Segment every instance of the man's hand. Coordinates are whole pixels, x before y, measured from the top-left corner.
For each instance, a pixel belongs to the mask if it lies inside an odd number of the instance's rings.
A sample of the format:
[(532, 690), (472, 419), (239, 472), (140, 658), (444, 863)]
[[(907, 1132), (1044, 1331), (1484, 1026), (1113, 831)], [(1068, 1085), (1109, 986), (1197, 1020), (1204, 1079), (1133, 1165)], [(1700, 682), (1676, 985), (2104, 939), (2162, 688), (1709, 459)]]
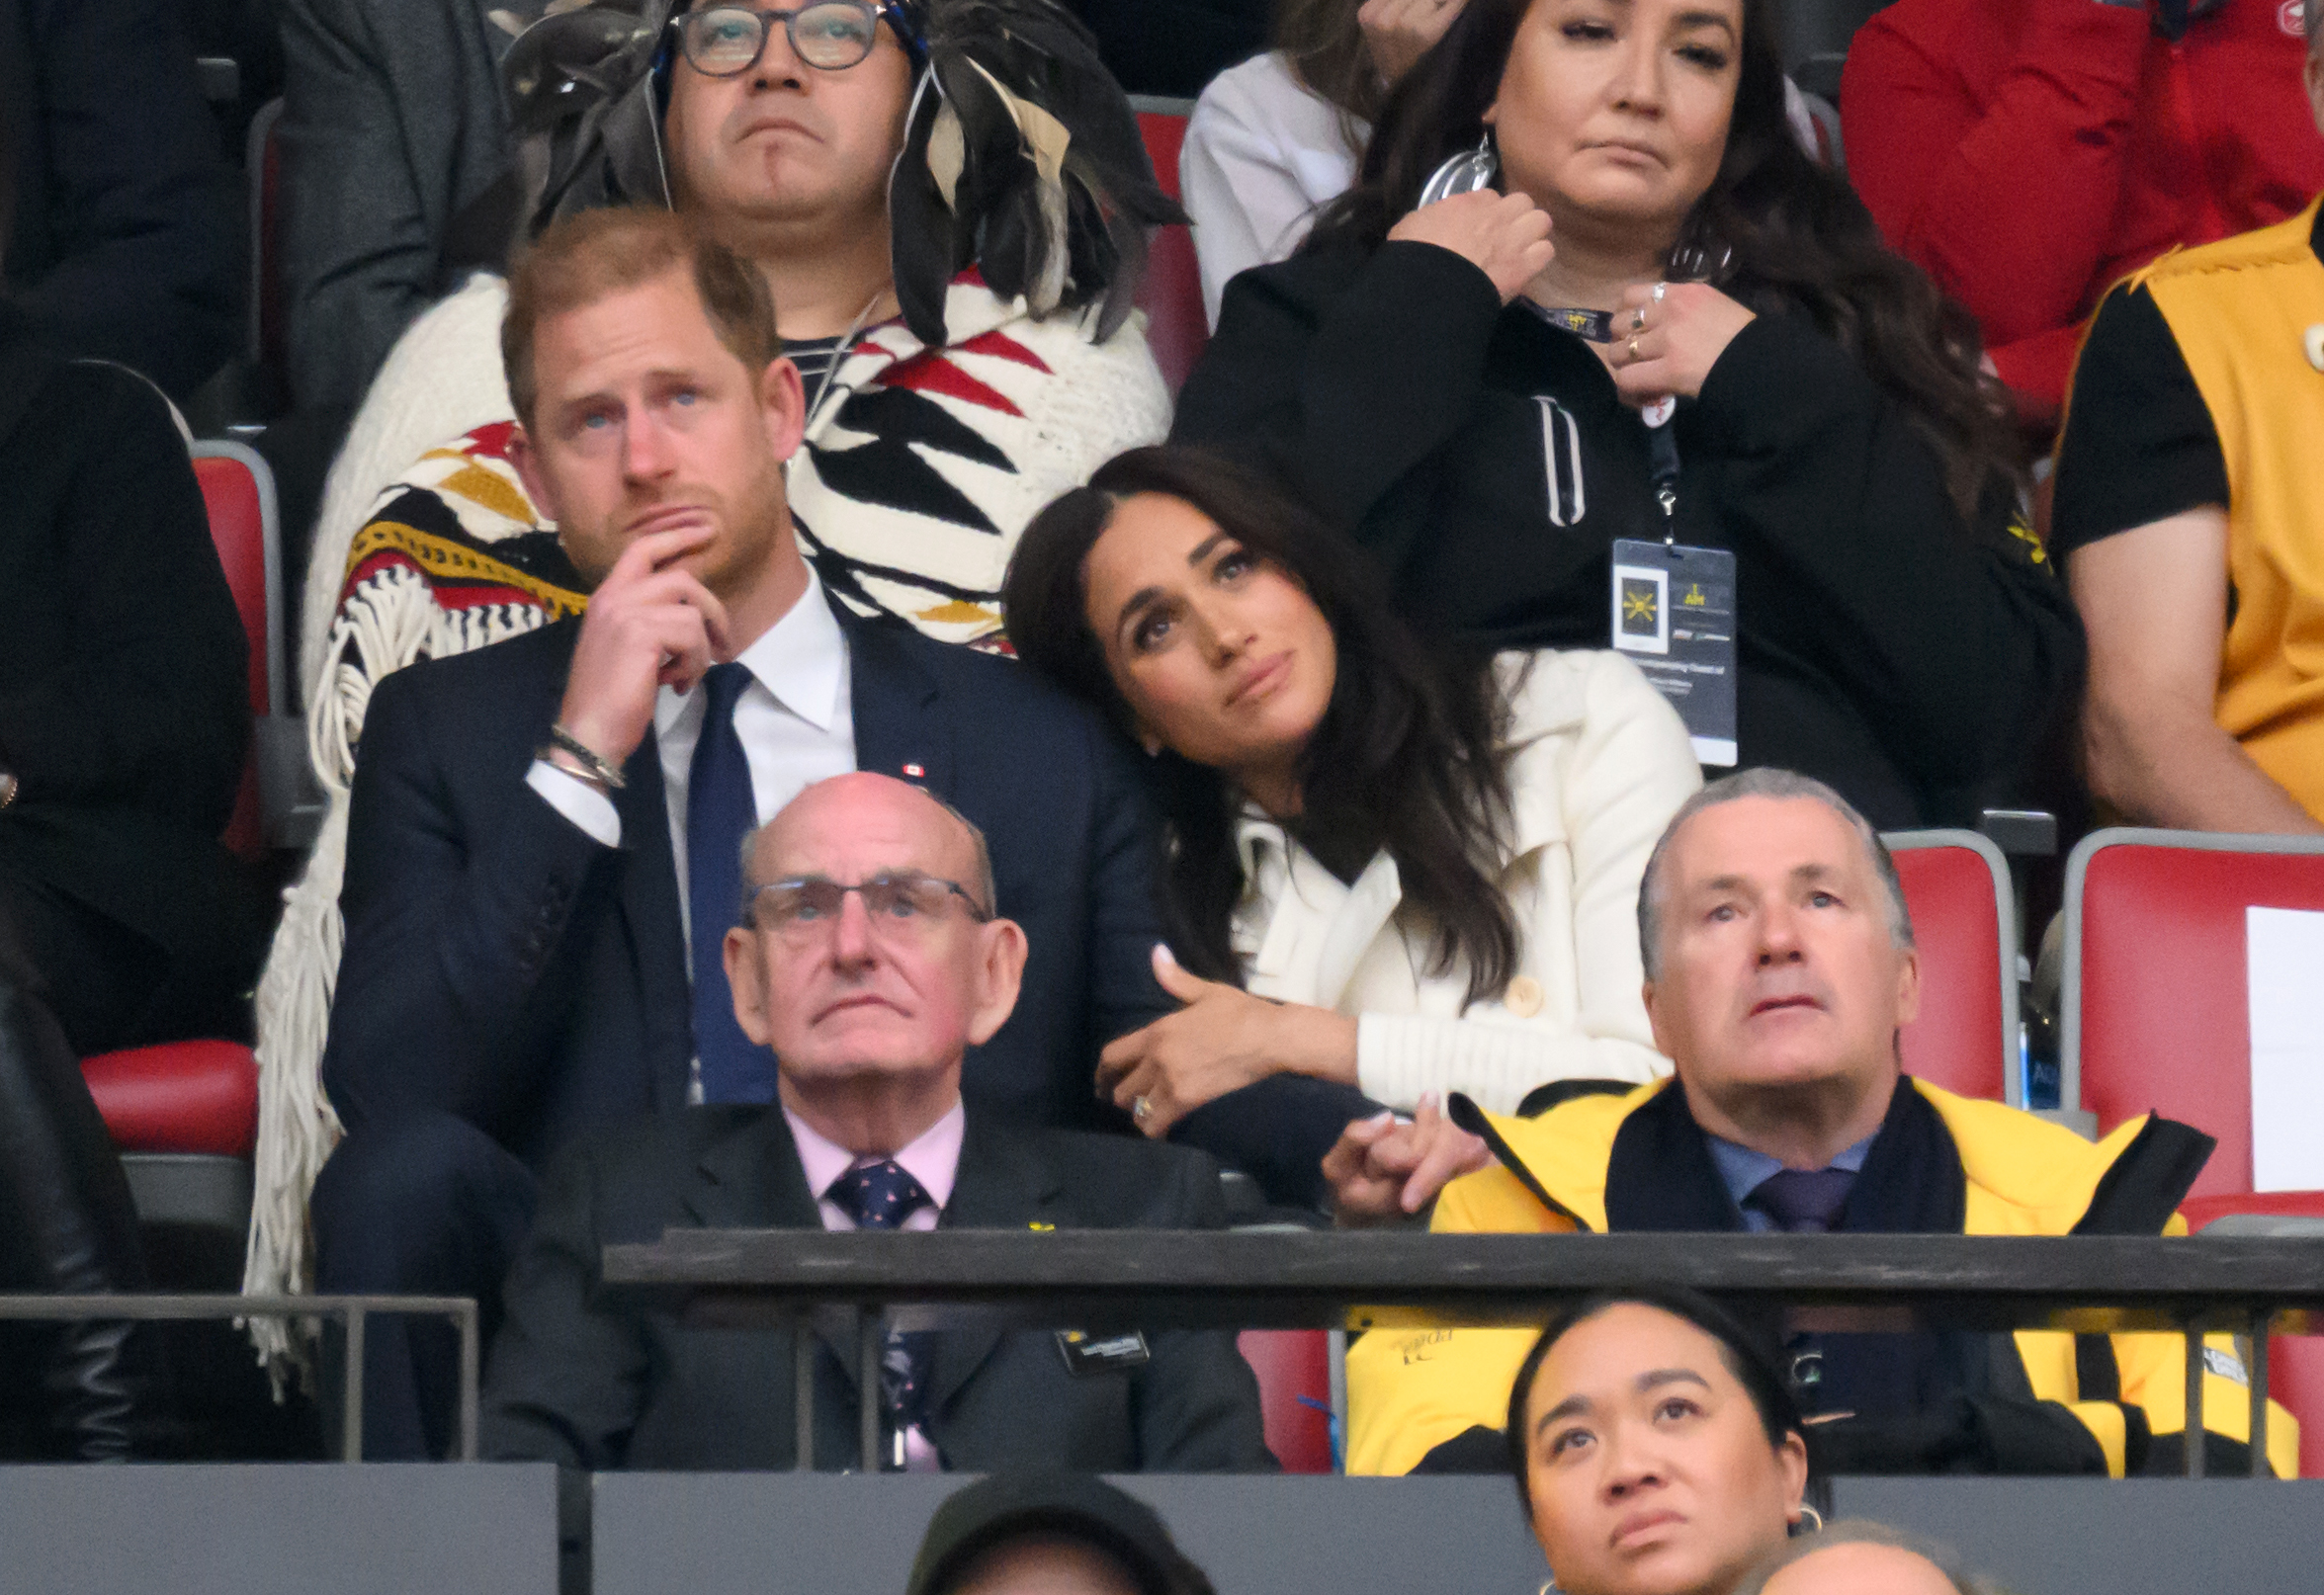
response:
[(1187, 1006), (1111, 1043), (1101, 1052), (1097, 1091), (1131, 1113), (1140, 1131), (1158, 1139), (1192, 1109), (1276, 1072), (1295, 1070), (1353, 1081), (1356, 1021), (1318, 1008), (1272, 1003), (1229, 984), (1202, 979), (1182, 969), (1164, 946), (1158, 946), (1152, 960), (1159, 984)]
[(1756, 314), (1715, 288), (1697, 282), (1633, 288), (1624, 292), (1624, 309), (1615, 316), (1615, 336), (1606, 357), (1624, 401), (1640, 407), (1666, 396), (1696, 398), (1711, 369), (1731, 341)]
[(1486, 273), (1506, 305), (1554, 259), (1550, 216), (1522, 193), (1503, 194), (1481, 191), (1447, 199), (1414, 211), (1399, 220), (1388, 234), (1390, 240), (1429, 242), (1460, 255)]
[(710, 527), (690, 526), (643, 536), (627, 548), (589, 599), (558, 720), (578, 741), (618, 768), (639, 745), (651, 721), (656, 690), (665, 684), (687, 692), (726, 650), (727, 619), (723, 605), (692, 572), (670, 567), (708, 545), (716, 534)]
[(1357, 14), (1358, 25), (1374, 66), (1384, 85), (1393, 88), (1441, 38), (1464, 9), (1465, 0), (1364, 0)]
[(1423, 1096), (1412, 1123), (1400, 1123), (1390, 1113), (1350, 1124), (1323, 1161), (1323, 1172), (1334, 1193), (1334, 1222), (1341, 1227), (1362, 1227), (1398, 1223), (1420, 1212), (1451, 1179), (1489, 1166), (1494, 1158), (1487, 1142), (1459, 1129), (1441, 1115), (1434, 1094)]

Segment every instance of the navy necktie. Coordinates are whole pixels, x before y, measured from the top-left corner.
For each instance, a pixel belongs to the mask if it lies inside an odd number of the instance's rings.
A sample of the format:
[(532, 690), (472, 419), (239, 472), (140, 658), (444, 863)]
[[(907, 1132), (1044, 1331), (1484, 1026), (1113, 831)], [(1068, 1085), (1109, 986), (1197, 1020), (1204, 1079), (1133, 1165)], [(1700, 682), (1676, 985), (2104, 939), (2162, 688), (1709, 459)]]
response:
[[(891, 1159), (847, 1170), (824, 1194), (863, 1230), (897, 1230), (919, 1209), (933, 1205), (931, 1196), (910, 1173)], [(882, 1361), (882, 1397), (884, 1410), (894, 1431), (917, 1427), (925, 1434), (930, 1372), (936, 1336), (934, 1332), (889, 1330)]]
[(692, 959), (693, 1034), (704, 1101), (711, 1103), (765, 1103), (774, 1100), (776, 1073), (772, 1051), (751, 1043), (736, 1022), (723, 959), (724, 937), (738, 919), (741, 876), (739, 854), (742, 839), (757, 822), (749, 766), (733, 723), (734, 706), (751, 678), (744, 664), (730, 662), (712, 667), (704, 676), (705, 714), (691, 761), (687, 801), (688, 897)]
[(1746, 1201), (1770, 1217), (1779, 1228), (1787, 1232), (1824, 1233), (1836, 1228), (1856, 1175), (1852, 1171), (1829, 1168), (1815, 1171), (1782, 1170), (1766, 1178), (1750, 1193)]

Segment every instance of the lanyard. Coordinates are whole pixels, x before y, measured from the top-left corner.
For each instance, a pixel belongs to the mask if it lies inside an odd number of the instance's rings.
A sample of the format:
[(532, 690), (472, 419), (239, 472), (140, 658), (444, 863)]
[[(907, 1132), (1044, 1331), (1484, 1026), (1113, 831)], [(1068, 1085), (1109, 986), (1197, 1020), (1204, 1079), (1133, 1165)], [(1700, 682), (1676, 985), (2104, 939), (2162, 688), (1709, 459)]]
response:
[[(1675, 546), (1675, 522), (1680, 462), (1674, 426), (1675, 400), (1667, 395), (1642, 409), (1641, 420), (1648, 429), (1650, 448), (1650, 477), (1654, 495), (1664, 514), (1665, 547)], [(1609, 344), (1615, 341), (1615, 312), (1580, 307), (1544, 307), (1520, 296), (1518, 301), (1549, 325), (1595, 343)]]

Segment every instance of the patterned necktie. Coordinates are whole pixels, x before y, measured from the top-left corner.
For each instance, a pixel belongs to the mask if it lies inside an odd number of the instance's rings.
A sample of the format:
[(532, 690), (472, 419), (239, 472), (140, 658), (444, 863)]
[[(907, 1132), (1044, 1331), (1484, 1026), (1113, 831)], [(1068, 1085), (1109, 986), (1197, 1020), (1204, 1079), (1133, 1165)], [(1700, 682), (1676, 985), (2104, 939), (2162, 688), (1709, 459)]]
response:
[[(933, 1205), (931, 1196), (912, 1175), (891, 1159), (849, 1169), (824, 1194), (863, 1230), (897, 1230), (914, 1212)], [(889, 1330), (882, 1361), (882, 1401), (893, 1431), (917, 1428), (925, 1435), (929, 1386), (936, 1333), (928, 1330), (906, 1331)]]
[(739, 845), (757, 820), (749, 767), (733, 722), (734, 707), (751, 678), (744, 664), (732, 662), (713, 666), (704, 676), (705, 714), (691, 760), (687, 803), (688, 906), (691, 933), (693, 1033), (705, 1103), (765, 1103), (774, 1100), (776, 1073), (772, 1052), (749, 1042), (735, 1019), (722, 953), (726, 934), (737, 921), (740, 892)]
[(1750, 1193), (1746, 1200), (1772, 1218), (1779, 1229), (1796, 1233), (1826, 1233), (1836, 1228), (1856, 1175), (1852, 1171), (1831, 1168), (1813, 1171), (1782, 1170), (1766, 1178)]

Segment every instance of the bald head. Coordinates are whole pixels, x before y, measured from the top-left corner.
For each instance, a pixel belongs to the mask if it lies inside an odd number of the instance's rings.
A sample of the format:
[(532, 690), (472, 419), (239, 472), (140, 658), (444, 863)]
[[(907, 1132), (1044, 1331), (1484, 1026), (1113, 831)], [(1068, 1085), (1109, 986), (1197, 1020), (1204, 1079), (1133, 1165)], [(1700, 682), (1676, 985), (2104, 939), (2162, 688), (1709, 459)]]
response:
[(965, 817), (920, 789), (882, 775), (852, 773), (810, 786), (747, 840), (743, 860), (745, 914), (723, 950), (738, 1022), (747, 1038), (775, 1051), (781, 1101), (826, 1137), (860, 1154), (893, 1155), (958, 1103), (964, 1049), (990, 1040), (1014, 1008), (1027, 947), (1020, 927), (990, 914), (994, 888), (982, 835)]
[(1823, 1547), (1780, 1570), (1764, 1587), (1763, 1595), (1960, 1595), (1954, 1581), (1925, 1555), (1898, 1546), (1853, 1542)]

